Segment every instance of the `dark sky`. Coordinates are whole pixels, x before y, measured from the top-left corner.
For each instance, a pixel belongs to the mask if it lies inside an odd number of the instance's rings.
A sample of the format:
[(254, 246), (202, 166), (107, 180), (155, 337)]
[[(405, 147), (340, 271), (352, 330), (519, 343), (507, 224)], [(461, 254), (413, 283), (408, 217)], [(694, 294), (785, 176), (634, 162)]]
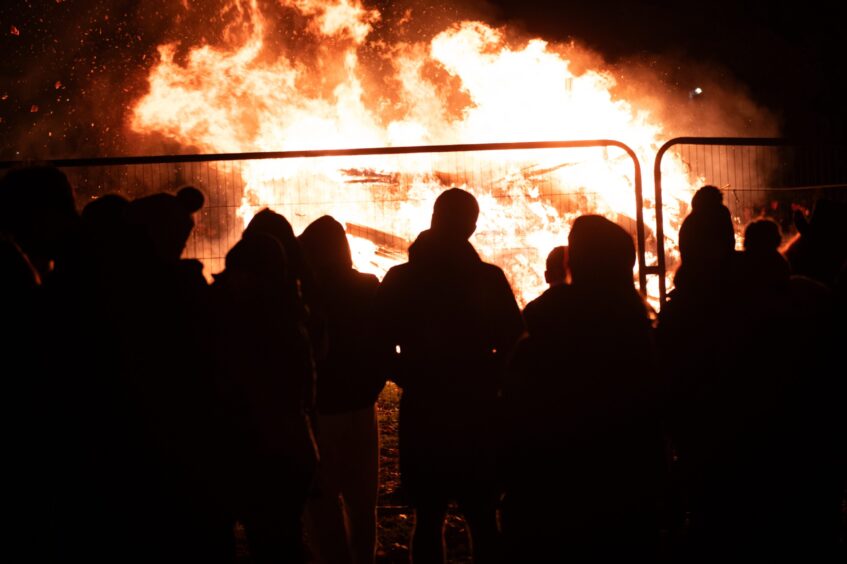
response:
[[(573, 2), (550, 0), (489, 0), (470, 3), (472, 12), (483, 14), (490, 22), (522, 26), (527, 32), (553, 40), (573, 39), (601, 53), (609, 62), (648, 57), (713, 65), (728, 79), (748, 86), (751, 98), (780, 116), (788, 136), (844, 135), (847, 112), (842, 95), (845, 70), (842, 20), (821, 1), (792, 4), (719, 0), (713, 2), (596, 0)], [(23, 156), (62, 157), (136, 153), (135, 147), (116, 134), (128, 105), (144, 92), (146, 74), (158, 44), (178, 37), (190, 45), (203, 38), (214, 41), (214, 19), (225, 0), (190, 1), (188, 13), (179, 0), (4, 0), (0, 10), (0, 159), (15, 159)], [(444, 8), (444, 1), (431, 8), (416, 0), (376, 0), (375, 4), (385, 13), (411, 5), (444, 21), (465, 15), (465, 8)]]
[(633, 2), (624, 0), (590, 0), (582, 2), (564, 2), (553, 0), (495, 0), (504, 19), (524, 20), (527, 30), (548, 37), (573, 38), (601, 52), (610, 61), (641, 55), (658, 55), (680, 60), (713, 64), (725, 70), (726, 76), (748, 86), (753, 99), (783, 118), (785, 135), (794, 136), (845, 136), (846, 132), (847, 101), (844, 96), (847, 49), (845, 45), (845, 20), (837, 12), (837, 4), (816, 1), (783, 3), (770, 1), (743, 2), (738, 0)]

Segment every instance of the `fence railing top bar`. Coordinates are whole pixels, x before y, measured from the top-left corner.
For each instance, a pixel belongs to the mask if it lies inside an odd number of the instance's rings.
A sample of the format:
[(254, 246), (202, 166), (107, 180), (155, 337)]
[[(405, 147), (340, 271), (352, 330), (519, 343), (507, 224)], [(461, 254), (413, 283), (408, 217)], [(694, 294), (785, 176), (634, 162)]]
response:
[(634, 156), (633, 150), (620, 141), (609, 139), (550, 141), (468, 144), (436, 145), (314, 150), (204, 154), (137, 156), (32, 160), (0, 161), (0, 170), (36, 162), (48, 163), (58, 167), (75, 167), (117, 165), (169, 164), (241, 160), (278, 159), (309, 157), (354, 156), (482, 151), (534, 149), (577, 148), (616, 146)]
[(742, 146), (783, 146), (798, 145), (803, 144), (796, 141), (783, 138), (736, 137), (678, 137), (669, 140), (658, 149), (655, 162), (658, 163), (665, 152), (675, 145), (701, 145)]
[(682, 144), (697, 144), (714, 145), (718, 144), (725, 145), (782, 145), (805, 144), (809, 143), (798, 140), (778, 137), (707, 137), (685, 136), (671, 139), (665, 143), (665, 145)]
[(657, 152), (657, 161), (671, 146), (684, 144), (713, 146), (717, 145), (726, 146), (769, 146), (773, 147), (784, 146), (806, 147), (823, 146), (842, 146), (847, 145), (847, 139), (835, 143), (829, 140), (813, 139), (796, 139), (772, 137), (677, 137), (666, 142)]

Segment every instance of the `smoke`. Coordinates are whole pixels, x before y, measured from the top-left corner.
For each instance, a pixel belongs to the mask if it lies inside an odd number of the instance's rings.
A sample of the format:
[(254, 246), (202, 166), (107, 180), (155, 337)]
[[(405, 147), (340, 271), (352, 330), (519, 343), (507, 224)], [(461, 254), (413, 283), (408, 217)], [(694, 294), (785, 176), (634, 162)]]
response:
[(631, 101), (633, 105), (651, 112), (664, 125), (669, 138), (681, 136), (706, 137), (774, 137), (780, 134), (781, 125), (777, 115), (754, 100), (749, 89), (726, 68), (712, 62), (688, 61), (679, 55), (640, 55), (618, 61), (611, 68), (618, 81), (614, 91), (617, 96)]

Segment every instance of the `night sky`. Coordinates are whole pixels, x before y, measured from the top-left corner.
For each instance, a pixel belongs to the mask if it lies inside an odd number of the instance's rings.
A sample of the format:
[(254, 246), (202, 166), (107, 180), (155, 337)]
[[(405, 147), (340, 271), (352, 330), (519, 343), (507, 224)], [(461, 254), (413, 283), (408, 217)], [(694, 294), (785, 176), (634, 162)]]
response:
[(787, 3), (764, 1), (740, 2), (736, 0), (631, 2), (626, 0), (597, 0), (586, 2), (558, 2), (554, 0), (499, 0), (502, 17), (525, 21), (528, 30), (549, 37), (574, 38), (601, 52), (611, 62), (638, 56), (655, 56), (681, 61), (694, 61), (713, 66), (729, 80), (739, 82), (748, 88), (753, 99), (776, 114), (783, 121), (783, 135), (795, 137), (829, 136), (843, 139), (847, 134), (847, 101), (843, 95), (847, 86), (847, 47), (844, 42), (845, 22), (836, 5), (818, 1)]
[[(368, 2), (384, 13), (384, 20), (410, 6), (440, 26), (463, 17), (479, 17), (495, 25), (504, 24), (553, 41), (574, 40), (599, 52), (609, 63), (624, 63), (632, 58), (674, 61), (664, 79), (683, 93), (696, 85), (684, 70), (689, 62), (706, 65), (729, 82), (745, 85), (751, 98), (778, 116), (786, 136), (841, 136), (847, 132), (842, 82), (845, 68), (842, 21), (832, 8), (824, 8), (822, 1), (791, 5), (769, 2), (737, 2), (725, 0), (710, 2), (634, 2), (622, 0), (595, 0), (588, 2), (567, 2), (552, 0), (501, 0), (423, 7), (421, 2)], [(218, 40), (215, 24), (226, 1), (184, 2), (177, 0), (5, 0), (0, 10), (0, 158), (102, 156), (138, 153), (138, 143), (121, 128), (129, 106), (146, 91), (146, 72), (155, 61), (157, 45), (179, 39), (185, 47)]]

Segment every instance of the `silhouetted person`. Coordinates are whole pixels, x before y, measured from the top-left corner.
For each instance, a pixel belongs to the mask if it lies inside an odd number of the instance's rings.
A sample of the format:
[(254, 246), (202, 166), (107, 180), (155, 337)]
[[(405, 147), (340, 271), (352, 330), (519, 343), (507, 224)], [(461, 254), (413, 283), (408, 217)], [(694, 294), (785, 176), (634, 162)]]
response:
[(225, 399), (225, 412), (228, 425), (225, 442), (230, 462), (234, 516), (244, 525), (251, 561), (258, 563), (305, 563), (302, 521), (304, 509), (314, 475), (317, 456), (309, 414), (313, 407), (314, 367), (311, 348), (305, 326), (304, 310), (281, 243), (271, 235), (261, 232), (249, 232), (227, 253), (225, 270), (216, 276), (212, 289), (217, 331), (216, 350), (218, 384), (221, 396)]
[(81, 231), (86, 250), (92, 254), (107, 267), (118, 262), (125, 249), (128, 228), (124, 216), (130, 201), (118, 194), (106, 194), (84, 205), (81, 215)]
[(374, 297), (380, 282), (375, 275), (361, 273), (353, 268), (351, 253), (344, 227), (330, 216), (322, 216), (311, 223), (299, 237), (307, 261), (312, 268), (327, 332), (327, 355), (317, 362), (316, 432), (321, 458), (318, 469), (317, 496), (310, 509), (317, 537), (320, 561), (341, 564), (345, 562), (372, 563), (375, 557), (379, 454), (376, 401), (385, 383), (385, 354), (379, 354), (374, 333)]
[[(125, 552), (134, 541), (135, 518), (140, 509), (124, 494), (136, 473), (140, 428), (133, 388), (124, 370), (123, 328), (134, 320), (123, 317), (134, 293), (129, 289), (135, 274), (132, 268), (134, 254), (128, 240), (124, 215), (130, 201), (118, 195), (106, 195), (89, 202), (81, 213), (78, 246), (51, 275), (45, 298), (50, 317), (50, 370), (53, 396), (52, 407), (57, 423), (54, 432), (58, 439), (62, 471), (57, 477), (62, 493), (57, 503), (62, 509), (62, 557), (71, 560), (83, 558), (91, 562), (106, 562)], [(100, 540), (92, 551), (84, 523), (100, 522)]]
[(718, 188), (708, 185), (699, 189), (692, 198), (691, 206), (692, 211), (684, 220), (679, 233), (679, 244), (681, 263), (675, 274), (674, 285), (678, 291), (699, 296), (705, 294), (711, 295), (715, 289), (733, 283), (736, 272), (738, 258), (735, 254), (735, 234), (730, 212), (722, 202), (722, 194)]
[(126, 205), (123, 213), (127, 235), (125, 276), (120, 284), (126, 298), (114, 319), (120, 348), (116, 376), (125, 388), (124, 418), (128, 422), (123, 469), (126, 481), (116, 495), (123, 495), (126, 543), (118, 559), (126, 561), (225, 561), (233, 541), (226, 517), (221, 488), (218, 407), (212, 371), (214, 364), (209, 303), (209, 289), (199, 261), (180, 258), (194, 226), (193, 214), (205, 204), (202, 192), (187, 185), (174, 194), (162, 192), (138, 198)]
[(661, 390), (657, 378), (651, 326), (646, 305), (633, 284), (635, 249), (632, 237), (622, 228), (601, 216), (587, 215), (576, 218), (569, 236), (571, 283), (548, 289), (528, 324), (528, 337), (522, 340), (511, 364), (509, 384), (505, 390), (507, 447), (505, 453), (506, 489), (503, 504), (503, 527), (509, 562), (573, 562), (656, 561), (660, 488), (665, 469), (659, 407)]
[(473, 195), (455, 187), (440, 194), (435, 203), (430, 228), (420, 234), (409, 250), (409, 263), (393, 267), (385, 276), (376, 297), (383, 341), (398, 352), (392, 376), (402, 389), (399, 432), (402, 483), (416, 512), (411, 552), (416, 563), (444, 561), (443, 526), (449, 501), (457, 501), (469, 526), (475, 561), (488, 563), (500, 557), (496, 516), (498, 489), (494, 465), (496, 438), (493, 427), (503, 361), (523, 329), (520, 313), (507, 279), (499, 267), (482, 262), (468, 240), (475, 230), (479, 207)]
[(16, 562), (36, 562), (56, 561), (58, 557), (60, 520), (56, 510), (56, 500), (61, 491), (60, 487), (63, 458), (57, 454), (56, 427), (57, 420), (53, 414), (44, 356), (51, 353), (50, 343), (43, 338), (51, 320), (44, 315), (43, 292), (37, 272), (19, 246), (8, 236), (0, 234), (0, 351), (2, 360), (3, 390), (0, 412), (4, 458), (4, 480), (2, 490), (2, 512), (4, 525), (0, 538), (4, 546), (5, 559)]
[(822, 283), (831, 288), (835, 283), (840, 270), (847, 257), (847, 204), (824, 198), (815, 202), (811, 217), (807, 220), (799, 210), (795, 213), (794, 222), (799, 234), (790, 242), (785, 250), (785, 255), (791, 266), (793, 274), (806, 276)]
[(535, 319), (537, 310), (544, 308), (544, 304), (554, 289), (561, 285), (569, 283), (570, 279), (570, 273), (568, 263), (568, 246), (556, 246), (548, 255), (546, 260), (545, 275), (545, 279), (550, 287), (540, 296), (526, 304), (523, 311), (524, 321), (528, 327), (532, 325)]
[(73, 189), (64, 173), (59, 169), (50, 165), (35, 165), (9, 170), (0, 181), (0, 231), (9, 234), (22, 249), (45, 282), (58, 261), (62, 260), (75, 245), (79, 221)]
[(733, 330), (732, 321), (740, 285), (738, 265), (741, 257), (735, 250), (734, 228), (729, 210), (722, 202), (722, 193), (715, 186), (704, 186), (697, 191), (692, 199), (691, 212), (684, 220), (679, 233), (681, 263), (674, 276), (674, 286), (660, 312), (657, 327), (657, 338), (663, 367), (671, 389), (670, 416), (669, 424), (678, 461), (674, 466), (674, 474), (682, 485), (679, 495), (689, 505), (679, 510), (690, 511), (694, 551), (701, 552), (707, 541), (697, 542), (697, 535), (705, 536), (705, 510), (699, 506), (706, 501), (705, 476), (709, 459), (714, 458), (709, 442), (719, 425), (723, 435), (733, 426), (718, 416), (717, 405), (721, 405), (723, 395), (731, 396), (731, 379), (728, 375), (728, 367), (732, 361), (727, 333)]
[[(672, 436), (683, 474), (690, 517), (688, 535), (692, 561), (770, 561), (780, 558), (826, 561), (825, 534), (810, 534), (833, 528), (824, 505), (838, 505), (837, 465), (837, 429), (831, 397), (840, 395), (838, 381), (824, 365), (833, 360), (831, 296), (823, 285), (803, 277), (786, 277), (784, 266), (774, 254), (778, 232), (767, 224), (751, 224), (744, 254), (730, 250), (731, 224), (727, 223), (728, 211), (711, 193), (706, 209), (695, 203), (680, 232), (681, 265), (676, 277), (677, 285), (659, 315), (658, 336), (666, 373), (672, 384)], [(814, 351), (806, 355), (794, 355), (787, 350)]]
[(266, 233), (276, 238), (282, 245), (286, 253), (287, 265), (291, 277), (295, 282), (307, 315), (307, 326), (312, 347), (316, 358), (320, 358), (326, 354), (326, 335), (313, 274), (306, 261), (300, 244), (289, 221), (282, 215), (268, 208), (263, 208), (250, 221), (244, 231), (245, 236), (257, 232)]
[(750, 284), (760, 287), (764, 286), (771, 288), (787, 284), (790, 274), (790, 266), (779, 250), (782, 240), (782, 235), (778, 223), (770, 219), (765, 218), (754, 221), (747, 225), (744, 232), (743, 275)]
[(570, 276), (568, 264), (568, 246), (557, 246), (548, 254), (545, 265), (545, 281), (552, 287), (567, 283), (569, 282)]
[[(845, 396), (845, 379), (830, 368), (841, 357), (834, 296), (827, 285), (808, 276), (791, 274), (789, 264), (778, 250), (782, 237), (777, 225), (769, 220), (757, 220), (746, 227), (743, 260), (744, 286), (739, 290), (733, 326), (730, 372), (737, 370), (731, 390), (741, 413), (731, 435), (739, 442), (736, 451), (730, 451), (723, 462), (731, 469), (720, 493), (735, 492), (739, 499), (732, 500), (724, 520), (738, 529), (727, 527), (717, 541), (740, 545), (738, 552), (772, 560), (839, 562), (836, 546), (838, 542), (836, 508), (842, 504), (847, 471), (844, 455), (847, 442), (841, 401)], [(740, 523), (735, 515), (746, 516)], [(741, 544), (732, 536), (741, 536)]]

